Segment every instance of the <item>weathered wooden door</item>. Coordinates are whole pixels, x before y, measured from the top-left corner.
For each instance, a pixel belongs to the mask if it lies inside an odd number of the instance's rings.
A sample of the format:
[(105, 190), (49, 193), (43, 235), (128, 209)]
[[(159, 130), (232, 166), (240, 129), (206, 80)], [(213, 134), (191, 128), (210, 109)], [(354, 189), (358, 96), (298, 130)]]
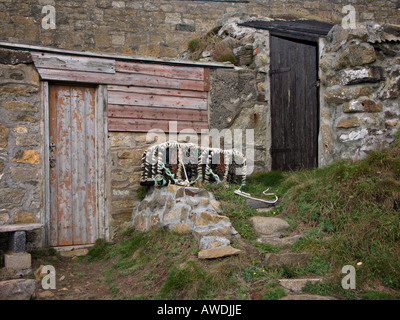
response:
[(271, 90), (271, 135), (272, 141), (271, 146), (272, 170), (293, 170), (303, 168), (317, 167), (319, 119), (317, 56), (317, 44), (312, 43), (295, 41), (275, 36), (271, 36), (270, 44), (271, 48), (270, 86)]
[(49, 85), (49, 117), (50, 177), (50, 246), (78, 245), (94, 243), (96, 236), (96, 146), (95, 123), (95, 88), (91, 87), (64, 85)]

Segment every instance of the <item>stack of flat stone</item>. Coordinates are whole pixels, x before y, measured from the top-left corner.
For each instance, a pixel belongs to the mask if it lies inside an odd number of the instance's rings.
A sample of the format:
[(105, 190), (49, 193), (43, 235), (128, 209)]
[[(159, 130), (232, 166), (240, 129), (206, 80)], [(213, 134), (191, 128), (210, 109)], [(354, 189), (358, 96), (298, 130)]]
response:
[(144, 200), (140, 202), (133, 211), (132, 218), (132, 224), (137, 232), (146, 232), (158, 228), (166, 227), (172, 231), (179, 233), (192, 233), (198, 243), (200, 248), (199, 257), (205, 259), (222, 257), (234, 254), (238, 254), (240, 250), (235, 249), (230, 246), (233, 237), (238, 234), (231, 224), (229, 218), (219, 214), (220, 210), (220, 204), (211, 193), (202, 188), (184, 187), (170, 184), (166, 187), (151, 187)]

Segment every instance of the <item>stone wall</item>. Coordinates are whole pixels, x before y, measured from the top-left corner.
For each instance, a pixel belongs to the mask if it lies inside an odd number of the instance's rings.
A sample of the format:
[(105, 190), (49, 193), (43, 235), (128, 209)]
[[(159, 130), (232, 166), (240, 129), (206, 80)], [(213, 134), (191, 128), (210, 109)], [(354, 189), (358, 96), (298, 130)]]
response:
[[(233, 135), (235, 129), (239, 129), (243, 132), (242, 148), (241, 152), (248, 159), (252, 154), (246, 154), (246, 144), (254, 149), (254, 170), (249, 169), (252, 173), (263, 172), (270, 169), (270, 158), (269, 154), (270, 134), (267, 129), (269, 122), (267, 109), (269, 108), (269, 88), (266, 84), (269, 67), (269, 32), (252, 28), (237, 27), (237, 23), (242, 21), (233, 17), (220, 29), (218, 34), (223, 38), (222, 42), (229, 44), (236, 58), (238, 66), (233, 69), (215, 69), (210, 72), (209, 126), (219, 130), (230, 129)], [(254, 144), (250, 144), (246, 133), (247, 129), (254, 130)]]
[[(0, 56), (0, 224), (25, 223), (40, 223), (43, 198), (42, 169), (42, 143), (43, 139), (42, 132), (42, 110), (40, 100), (40, 88), (39, 77), (32, 62), (30, 53), (26, 52), (0, 49)], [(33, 237), (41, 235), (34, 233), (28, 233)]]
[[(82, 0), (0, 0), (0, 39), (11, 42), (49, 46), (67, 49), (135, 54), (147, 56), (175, 57), (185, 49), (188, 41), (205, 33), (220, 23), (221, 16), (242, 13), (250, 15), (272, 16), (292, 14), (302, 18), (311, 18), (338, 23), (343, 18), (342, 7), (349, 4), (347, 0), (330, 1), (266, 0), (232, 1), (150, 0)], [(371, 1), (367, 0), (355, 0), (350, 2), (356, 8), (358, 21), (372, 20), (381, 23), (400, 24), (399, 2), (395, 0)], [(56, 11), (56, 29), (43, 29), (40, 22), (47, 15), (41, 11), (45, 5), (53, 5)]]
[(132, 216), (132, 225), (136, 231), (145, 232), (158, 228), (166, 227), (172, 231), (179, 233), (192, 233), (199, 244), (200, 249), (214, 249), (227, 246), (231, 243), (233, 236), (237, 235), (237, 231), (232, 226), (228, 217), (219, 214), (220, 210), (220, 204), (209, 191), (199, 188), (185, 187), (169, 184), (168, 187), (151, 187), (145, 199), (138, 204), (133, 211)]
[(119, 230), (129, 225), (134, 207), (137, 205), (138, 199), (137, 191), (140, 185), (141, 173), (141, 158), (143, 153), (151, 144), (146, 143), (146, 133), (118, 132), (109, 132), (109, 152), (110, 158), (108, 162), (108, 179), (109, 193), (111, 198), (109, 210), (110, 220), (110, 234), (113, 235)]
[(356, 159), (364, 158), (369, 151), (387, 147), (392, 140), (399, 127), (400, 109), (400, 28), (367, 24), (361, 24), (354, 30), (345, 30), (339, 26), (333, 28), (327, 38), (324, 46), (321, 51), (320, 72), (321, 76), (321, 129), (320, 164), (325, 165), (339, 159), (351, 158)]

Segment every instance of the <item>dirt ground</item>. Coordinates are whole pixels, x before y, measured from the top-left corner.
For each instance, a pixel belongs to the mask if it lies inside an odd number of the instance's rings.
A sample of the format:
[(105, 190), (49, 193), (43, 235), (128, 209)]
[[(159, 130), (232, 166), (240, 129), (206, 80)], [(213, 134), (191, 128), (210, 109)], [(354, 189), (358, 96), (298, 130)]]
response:
[(56, 271), (56, 288), (47, 290), (42, 289), (40, 282), (37, 290), (36, 297), (37, 300), (107, 300), (112, 298), (110, 287), (102, 273), (108, 265), (102, 261), (89, 262), (71, 258), (55, 257), (51, 259), (48, 258), (44, 261), (40, 259), (32, 262), (32, 267), (35, 272), (41, 265), (53, 265)]

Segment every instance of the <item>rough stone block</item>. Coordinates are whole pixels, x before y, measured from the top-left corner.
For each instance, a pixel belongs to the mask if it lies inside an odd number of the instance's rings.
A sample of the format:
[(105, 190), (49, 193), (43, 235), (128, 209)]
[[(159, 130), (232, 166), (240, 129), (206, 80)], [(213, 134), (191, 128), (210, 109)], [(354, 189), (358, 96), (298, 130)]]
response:
[(9, 102), (4, 102), (2, 105), (2, 107), (10, 111), (27, 112), (38, 112), (38, 107), (32, 104), (27, 102), (17, 101), (7, 101)]
[(199, 245), (200, 249), (211, 249), (223, 247), (227, 246), (230, 244), (230, 240), (227, 239), (222, 237), (205, 236), (200, 239), (200, 243)]
[(25, 252), (21, 253), (9, 253), (4, 255), (4, 262), (5, 268), (9, 269), (18, 270), (31, 268), (31, 255), (28, 253)]
[(12, 160), (13, 162), (24, 163), (34, 164), (38, 164), (40, 163), (39, 158), (39, 151), (35, 150), (21, 150), (16, 153), (14, 158)]
[(11, 209), (16, 207), (22, 204), (23, 199), (26, 192), (26, 191), (22, 189), (0, 188), (0, 208), (9, 209)]
[(33, 62), (30, 52), (24, 51), (17, 51), (4, 49), (0, 49), (0, 63), (7, 65), (28, 64)]
[(134, 218), (133, 225), (136, 231), (143, 232), (144, 232), (148, 231), (147, 226), (147, 220), (145, 215), (141, 214), (139, 214)]
[(8, 213), (0, 213), (0, 225), (7, 224), (10, 219)]
[(384, 68), (375, 66), (373, 67), (366, 67), (362, 68), (348, 69), (340, 71), (337, 77), (341, 85), (349, 85), (363, 83), (373, 83), (381, 81), (385, 79), (384, 72)]
[(11, 175), (12, 179), (16, 182), (23, 181), (34, 180), (38, 178), (38, 169), (34, 168), (16, 167), (12, 167), (10, 169), (11, 171)]
[(36, 223), (35, 218), (32, 212), (20, 210), (17, 210), (14, 214), (14, 220), (15, 224), (23, 224)]
[(196, 225), (199, 226), (206, 226), (212, 223), (216, 224), (223, 220), (228, 222), (229, 220), (229, 218), (220, 215), (207, 212), (201, 212), (198, 217), (196, 221)]
[(352, 118), (348, 118), (340, 120), (338, 124), (337, 125), (338, 128), (353, 128), (358, 127), (360, 126), (359, 119), (358, 117), (350, 117)]
[(365, 43), (361, 44), (351, 43), (351, 41), (339, 55), (336, 61), (335, 69), (338, 70), (350, 67), (361, 66), (374, 62), (377, 58), (374, 47), (369, 44)]
[(190, 228), (189, 224), (185, 223), (178, 223), (173, 226), (173, 231), (179, 233), (183, 234), (188, 233), (190, 232)]
[(1, 123), (0, 124), (0, 148), (5, 148), (8, 144), (9, 129)]

